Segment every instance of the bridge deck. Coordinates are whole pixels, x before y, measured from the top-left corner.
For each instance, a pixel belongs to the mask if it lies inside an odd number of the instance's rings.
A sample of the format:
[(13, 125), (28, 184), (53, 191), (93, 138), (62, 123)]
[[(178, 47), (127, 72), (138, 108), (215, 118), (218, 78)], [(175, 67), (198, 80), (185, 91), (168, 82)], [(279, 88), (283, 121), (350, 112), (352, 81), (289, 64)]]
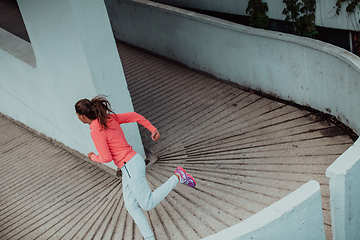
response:
[[(150, 120), (159, 130), (163, 137), (158, 143), (151, 142), (147, 131), (140, 127), (145, 148), (156, 156), (158, 160), (146, 170), (149, 183), (154, 189), (167, 179), (179, 164), (187, 169), (197, 180), (197, 188), (191, 189), (179, 184), (157, 207), (146, 214), (157, 239), (199, 239), (220, 231), (249, 217), (287, 195), (309, 180), (317, 180), (321, 186), (323, 209), (327, 239), (331, 239), (331, 228), (328, 180), (325, 176), (325, 169), (353, 143), (350, 137), (330, 121), (325, 121), (313, 113), (260, 96), (225, 83), (125, 45), (118, 42), (119, 51), (135, 110)], [(113, 178), (80, 157), (56, 145), (6, 117), (0, 116), (0, 239), (141, 239), (141, 235), (125, 209), (122, 197), (121, 180)]]

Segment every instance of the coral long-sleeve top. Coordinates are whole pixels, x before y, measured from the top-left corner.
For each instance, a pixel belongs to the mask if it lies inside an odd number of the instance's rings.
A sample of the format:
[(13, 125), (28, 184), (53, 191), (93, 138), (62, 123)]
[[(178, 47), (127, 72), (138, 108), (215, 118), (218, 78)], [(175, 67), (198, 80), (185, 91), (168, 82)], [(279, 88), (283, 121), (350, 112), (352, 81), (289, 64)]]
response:
[(121, 127), (120, 124), (127, 123), (136, 122), (142, 125), (148, 129), (152, 133), (157, 130), (152, 124), (141, 115), (134, 112), (118, 114), (111, 114), (107, 122), (108, 130), (102, 129), (101, 125), (98, 120), (94, 120), (90, 125), (91, 132), (90, 133), (94, 143), (99, 155), (94, 154), (91, 156), (91, 160), (101, 163), (105, 163), (113, 161), (116, 166), (120, 168), (133, 157), (136, 153), (132, 148), (127, 142)]

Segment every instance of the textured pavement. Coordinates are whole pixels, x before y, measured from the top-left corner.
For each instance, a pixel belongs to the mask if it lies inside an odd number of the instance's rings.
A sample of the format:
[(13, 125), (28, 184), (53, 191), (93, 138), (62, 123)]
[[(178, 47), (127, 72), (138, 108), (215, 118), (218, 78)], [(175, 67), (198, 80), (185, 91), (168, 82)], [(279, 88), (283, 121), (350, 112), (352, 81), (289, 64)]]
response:
[[(220, 231), (249, 217), (287, 195), (311, 179), (320, 182), (326, 235), (331, 240), (331, 228), (328, 180), (325, 176), (325, 169), (354, 142), (349, 137), (330, 121), (325, 121), (316, 114), (260, 96), (167, 61), (118, 42), (119, 51), (135, 110), (150, 120), (159, 130), (162, 136), (158, 143), (151, 142), (148, 131), (140, 127), (144, 146), (157, 159), (146, 169), (150, 187), (155, 188), (167, 180), (178, 165), (182, 166), (197, 179), (197, 188), (191, 189), (179, 184), (157, 207), (146, 214), (158, 240), (173, 239), (197, 240)], [(143, 239), (124, 207), (122, 196), (121, 180), (112, 177), (86, 160), (85, 156), (68, 150), (4, 116), (0, 117), (0, 239)], [(15, 10), (9, 29), (15, 28), (19, 36), (26, 36), (23, 26), (16, 24), (18, 17)]]
[[(332, 123), (323, 121), (311, 113), (240, 89), (122, 44), (118, 43), (119, 50), (135, 109), (151, 121), (159, 130), (163, 137), (158, 143), (151, 142), (148, 132), (140, 126), (144, 147), (158, 159), (147, 169), (150, 187), (155, 188), (167, 180), (178, 165), (182, 166), (197, 179), (197, 188), (191, 189), (179, 184), (154, 210), (146, 213), (157, 239), (199, 239), (220, 231), (251, 216), (290, 193), (311, 179), (318, 181), (321, 185), (324, 219), (327, 238), (330, 239), (331, 231), (328, 180), (325, 176), (325, 169), (354, 142)], [(141, 235), (123, 206), (121, 179), (115, 179), (85, 160), (84, 156), (68, 151), (2, 115), (0, 119), (0, 162), (1, 166), (0, 181), (1, 185), (0, 230), (0, 239), (141, 239)]]

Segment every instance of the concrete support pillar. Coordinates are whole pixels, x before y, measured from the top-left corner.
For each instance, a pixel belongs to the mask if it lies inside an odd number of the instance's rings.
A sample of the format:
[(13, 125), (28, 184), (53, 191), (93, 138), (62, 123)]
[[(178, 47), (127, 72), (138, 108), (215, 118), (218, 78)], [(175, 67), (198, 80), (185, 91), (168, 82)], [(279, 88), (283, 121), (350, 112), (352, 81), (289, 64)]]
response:
[[(29, 35), (36, 59), (36, 67), (38, 71), (38, 78), (32, 80), (38, 89), (39, 95), (34, 92), (34, 100), (30, 102), (40, 115), (52, 124), (46, 129), (36, 129), (56, 139), (81, 152), (86, 153), (94, 150), (94, 146), (90, 138), (88, 125), (82, 126), (75, 117), (74, 106), (75, 102), (82, 98), (91, 98), (98, 94), (104, 94), (108, 96), (113, 108), (117, 112), (125, 112), (134, 111), (118, 52), (116, 46), (105, 5), (103, 0), (17, 0)], [(140, 137), (139, 130), (136, 124), (127, 124), (123, 128), (129, 142), (141, 155), (145, 156)], [(50, 128), (54, 128), (58, 130), (53, 132)], [(110, 164), (112, 168), (116, 166)]]

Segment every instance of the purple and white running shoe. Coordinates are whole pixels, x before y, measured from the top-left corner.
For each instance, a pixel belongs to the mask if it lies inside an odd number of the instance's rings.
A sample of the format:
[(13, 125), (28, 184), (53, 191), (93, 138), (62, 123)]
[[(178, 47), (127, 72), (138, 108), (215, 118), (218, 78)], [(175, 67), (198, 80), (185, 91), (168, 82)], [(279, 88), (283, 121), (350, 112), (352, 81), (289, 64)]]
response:
[(179, 174), (180, 178), (180, 183), (187, 185), (192, 188), (194, 188), (196, 184), (195, 180), (194, 179), (190, 174), (186, 173), (186, 171), (181, 167), (177, 167), (176, 171), (175, 169), (175, 174)]

